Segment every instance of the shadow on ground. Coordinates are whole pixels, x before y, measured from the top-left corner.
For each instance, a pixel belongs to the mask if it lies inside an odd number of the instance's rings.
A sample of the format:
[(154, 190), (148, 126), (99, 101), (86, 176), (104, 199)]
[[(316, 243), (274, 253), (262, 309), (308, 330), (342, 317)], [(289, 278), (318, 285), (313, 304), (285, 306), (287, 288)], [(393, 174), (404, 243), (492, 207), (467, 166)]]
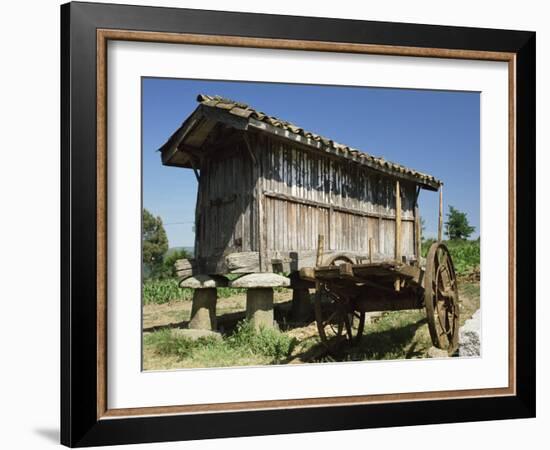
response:
[[(245, 310), (217, 315), (218, 330), (224, 335), (232, 333), (238, 323), (246, 318)], [(279, 302), (274, 305), (274, 316), (275, 320), (279, 325), (281, 329), (289, 329), (303, 325), (294, 323), (288, 321), (288, 319), (292, 304), (291, 300), (283, 302)], [(189, 323), (188, 319), (183, 321), (175, 322), (144, 328), (143, 327), (143, 332), (154, 332), (162, 330), (170, 329), (187, 328)]]
[(371, 360), (403, 359), (404, 358), (409, 359), (424, 356), (425, 349), (419, 348), (417, 344), (413, 339), (418, 329), (426, 323), (426, 319), (422, 319), (398, 328), (394, 328), (382, 331), (369, 332), (367, 328), (359, 343), (351, 347), (345, 343), (341, 344), (338, 349), (328, 352), (324, 344), (318, 343), (308, 347), (306, 344), (306, 351), (293, 355), (282, 363), (311, 362), (337, 362)]

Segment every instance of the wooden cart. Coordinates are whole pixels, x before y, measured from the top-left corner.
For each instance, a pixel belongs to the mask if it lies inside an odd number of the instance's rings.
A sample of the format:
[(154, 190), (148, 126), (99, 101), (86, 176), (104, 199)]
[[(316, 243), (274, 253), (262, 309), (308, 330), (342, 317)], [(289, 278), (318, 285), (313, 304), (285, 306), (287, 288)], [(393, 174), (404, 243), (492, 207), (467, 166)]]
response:
[(322, 257), (323, 237), (320, 235), (317, 266), (300, 269), (300, 277), (306, 280), (315, 282), (316, 287), (315, 304), (315, 316), (321, 340), (331, 352), (336, 351), (346, 341), (350, 344), (357, 343), (363, 334), (365, 323), (365, 314), (369, 312), (404, 310), (425, 308), (431, 338), (434, 346), (448, 351), (449, 356), (456, 352), (458, 346), (459, 300), (456, 275), (448, 248), (441, 242), (433, 243), (428, 252), (424, 268), (417, 263), (413, 264), (391, 260), (374, 262), (361, 260), (352, 253), (333, 254), (326, 258)]

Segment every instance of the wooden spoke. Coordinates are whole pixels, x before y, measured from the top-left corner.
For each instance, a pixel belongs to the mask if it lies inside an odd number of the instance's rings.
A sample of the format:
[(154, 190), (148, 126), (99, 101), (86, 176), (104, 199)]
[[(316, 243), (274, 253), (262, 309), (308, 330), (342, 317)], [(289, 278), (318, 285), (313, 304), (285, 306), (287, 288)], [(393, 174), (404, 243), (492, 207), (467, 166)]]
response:
[(450, 355), (454, 353), (458, 347), (459, 305), (458, 287), (453, 264), (447, 247), (443, 243), (437, 242), (430, 247), (426, 262), (426, 270), (424, 278), (424, 300), (427, 316), (429, 329), (433, 345), (439, 348), (446, 349)]
[[(319, 282), (315, 298), (315, 316), (320, 339), (330, 353), (337, 353), (343, 343), (354, 344), (360, 340), (363, 333), (365, 322), (365, 313), (355, 310), (353, 306), (353, 302), (343, 294), (328, 289), (327, 285)], [(346, 255), (340, 255), (331, 258), (325, 263), (336, 266), (345, 263), (356, 263)], [(354, 326), (354, 319), (358, 318), (358, 324), (356, 329)]]

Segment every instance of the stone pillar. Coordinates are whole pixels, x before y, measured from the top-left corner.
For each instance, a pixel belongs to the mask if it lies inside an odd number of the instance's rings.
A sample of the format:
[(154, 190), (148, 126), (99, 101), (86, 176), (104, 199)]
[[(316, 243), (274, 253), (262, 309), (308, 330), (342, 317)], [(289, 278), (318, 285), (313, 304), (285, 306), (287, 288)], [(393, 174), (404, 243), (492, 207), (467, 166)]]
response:
[(273, 300), (274, 296), (272, 288), (251, 288), (247, 290), (246, 299), (246, 318), (253, 324), (256, 329), (263, 328), (273, 328), (274, 322)]
[(217, 288), (204, 288), (202, 289), (195, 289), (193, 296), (193, 299), (191, 315), (191, 319), (188, 326), (191, 329), (216, 330), (217, 328), (216, 312), (217, 292)]
[(190, 321), (188, 327), (191, 329), (212, 330), (216, 330), (217, 326), (216, 313), (217, 291), (217, 287), (221, 287), (229, 285), (226, 277), (215, 275), (195, 275), (195, 276), (187, 278), (180, 283), (180, 287), (190, 288), (194, 289), (192, 309)]
[(274, 298), (273, 287), (278, 287), (282, 286), (287, 287), (290, 285), (290, 280), (280, 275), (271, 273), (257, 273), (244, 276), (230, 282), (231, 287), (240, 288), (247, 288), (247, 293), (246, 316), (256, 329), (263, 328), (274, 328), (273, 299)]

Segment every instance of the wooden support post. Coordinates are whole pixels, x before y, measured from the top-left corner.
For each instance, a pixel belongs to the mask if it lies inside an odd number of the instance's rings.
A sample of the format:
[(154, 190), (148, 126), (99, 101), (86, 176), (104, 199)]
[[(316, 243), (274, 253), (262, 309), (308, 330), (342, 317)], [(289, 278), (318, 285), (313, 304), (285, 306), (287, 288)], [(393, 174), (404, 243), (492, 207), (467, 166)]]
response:
[(394, 280), (394, 288), (396, 292), (399, 292), (401, 287), (401, 279), (402, 278), (398, 277)]
[(371, 237), (368, 242), (369, 250), (369, 261), (372, 265), (373, 261), (374, 243), (374, 239)]
[(327, 248), (330, 249), (334, 248), (332, 243), (333, 239), (333, 235), (332, 231), (333, 225), (332, 227), (333, 213), (333, 208), (332, 204), (331, 204), (328, 211), (328, 228), (327, 232), (328, 236)]
[(396, 182), (395, 195), (395, 212), (396, 216), (395, 225), (395, 261), (401, 262), (401, 216), (402, 212), (401, 207), (400, 183), (398, 179)]
[(438, 232), (438, 241), (440, 242), (442, 241), (443, 223), (443, 185), (441, 185), (439, 189), (439, 211)]
[[(258, 235), (259, 255), (260, 267), (261, 271), (271, 271), (268, 266), (266, 251), (265, 238), (265, 231), (266, 227), (265, 225), (264, 202), (264, 196), (260, 188), (258, 188)], [(261, 182), (261, 175), (260, 177), (260, 184)]]
[(200, 244), (202, 236), (202, 221), (201, 216), (202, 210), (202, 206), (203, 201), (201, 191), (202, 193), (202, 188), (201, 184), (200, 177), (197, 177), (198, 186), (197, 187), (197, 192), (195, 210), (194, 235), (195, 233), (194, 250), (194, 257), (198, 259), (201, 255), (202, 248), (200, 248)]
[(257, 243), (259, 255), (259, 266), (261, 272), (269, 271), (268, 262), (266, 256), (266, 252), (264, 234), (265, 234), (264, 213), (264, 203), (263, 182), (263, 177), (261, 160), (255, 157), (253, 145), (257, 148), (259, 143), (256, 138), (252, 143), (245, 134), (245, 139), (246, 145), (254, 164), (255, 183), (254, 192), (254, 210), (256, 217), (256, 223)]
[(320, 234), (318, 236), (317, 254), (316, 257), (316, 266), (321, 266), (322, 264), (323, 255), (324, 251), (324, 235)]
[(195, 175), (197, 182), (201, 183), (200, 182), (200, 175), (196, 167), (196, 165), (193, 160), (194, 159), (190, 157), (189, 160)]
[(420, 217), (418, 204), (416, 204), (415, 207), (415, 237), (416, 235), (415, 244), (415, 251), (417, 260), (419, 263), (421, 256), (421, 241), (422, 243), (421, 236), (421, 217)]

